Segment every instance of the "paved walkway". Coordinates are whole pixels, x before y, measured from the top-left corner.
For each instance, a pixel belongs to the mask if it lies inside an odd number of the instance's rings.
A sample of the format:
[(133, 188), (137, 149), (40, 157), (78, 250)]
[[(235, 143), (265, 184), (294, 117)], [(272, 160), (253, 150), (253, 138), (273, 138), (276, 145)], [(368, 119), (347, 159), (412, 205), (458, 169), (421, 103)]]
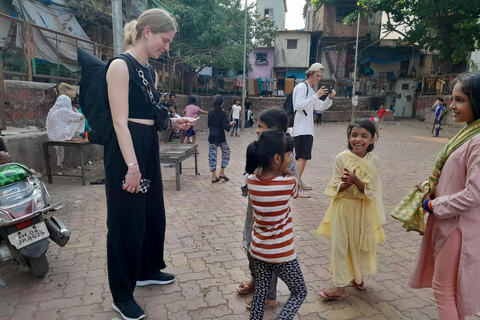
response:
[[(174, 169), (163, 166), (167, 217), (166, 252), (167, 270), (177, 275), (177, 279), (172, 285), (140, 288), (135, 291), (136, 300), (146, 311), (149, 319), (212, 319), (239, 320), (248, 319), (249, 314), (244, 304), (252, 295), (242, 296), (235, 293), (236, 284), (247, 279), (248, 268), (245, 253), (242, 248), (242, 232), (247, 201), (240, 193), (246, 146), (257, 137), (251, 128), (241, 133), (241, 137), (228, 137), (232, 153), (231, 163), (225, 172), (232, 180), (211, 185), (207, 159), (207, 143), (205, 134), (198, 137), (200, 176), (194, 176), (193, 158), (186, 161), (182, 177), (182, 191), (175, 191)], [(304, 320), (327, 319), (436, 319), (436, 309), (431, 290), (411, 290), (406, 283), (413, 266), (421, 239), (418, 234), (403, 232), (401, 224), (389, 218), (385, 230), (388, 242), (378, 247), (378, 273), (366, 280), (367, 290), (362, 293), (348, 287), (346, 301), (326, 303), (320, 300), (315, 292), (332, 284), (329, 269), (329, 239), (314, 236), (330, 201), (322, 194), (331, 176), (333, 162), (336, 155), (346, 148), (346, 123), (326, 123), (316, 129), (313, 158), (307, 165), (304, 180), (313, 186), (312, 198), (293, 200), (295, 242), (299, 259), (308, 288), (308, 295), (296, 318)], [(49, 320), (118, 319), (118, 314), (112, 311), (106, 272), (106, 212), (103, 186), (81, 186), (80, 180), (64, 177), (54, 177), (54, 185), (47, 185), (55, 202), (62, 202), (66, 205), (58, 214), (72, 230), (71, 242), (63, 249), (52, 243), (48, 255), (51, 270), (44, 279), (34, 279), (23, 266), (8, 264), (0, 266), (0, 276), (8, 285), (0, 288), (0, 319), (42, 319)], [(381, 172), (385, 205), (387, 214), (414, 185), (428, 177), (437, 153), (446, 142), (448, 138), (431, 138), (429, 126), (422, 122), (402, 121), (384, 125), (375, 152), (381, 159)], [(102, 163), (95, 163), (88, 168), (89, 182), (102, 177)], [(289, 295), (285, 284), (279, 282), (278, 299), (283, 304)], [(444, 137), (451, 137), (459, 128), (446, 128), (440, 133)], [(265, 319), (274, 319), (279, 309), (266, 311)]]

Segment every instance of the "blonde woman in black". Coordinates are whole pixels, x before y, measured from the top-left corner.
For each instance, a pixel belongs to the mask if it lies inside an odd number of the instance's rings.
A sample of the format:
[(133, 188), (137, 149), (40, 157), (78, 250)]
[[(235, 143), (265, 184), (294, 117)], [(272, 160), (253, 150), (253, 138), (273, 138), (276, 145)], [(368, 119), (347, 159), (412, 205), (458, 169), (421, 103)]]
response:
[[(145, 313), (135, 301), (133, 295), (135, 286), (158, 285), (173, 283), (175, 276), (159, 271), (166, 267), (163, 257), (165, 232), (165, 212), (159, 158), (158, 136), (155, 127), (155, 116), (152, 103), (145, 95), (145, 86), (142, 87), (141, 74), (151, 88), (156, 88), (156, 75), (148, 64), (148, 58), (158, 59), (162, 53), (167, 52), (178, 28), (175, 19), (168, 13), (160, 9), (150, 9), (142, 14), (137, 21), (130, 22), (124, 27), (126, 56), (113, 60), (109, 66), (107, 73), (108, 94), (114, 127), (111, 137), (105, 144), (105, 157), (107, 208), (108, 214), (107, 256), (109, 283), (113, 298), (113, 309), (121, 314), (124, 319), (141, 319), (145, 317)], [(194, 123), (194, 118), (171, 118), (170, 126), (174, 128), (187, 129)], [(150, 90), (156, 102), (160, 101), (156, 90)], [(146, 193), (141, 187), (141, 178), (143, 188), (149, 185), (147, 179), (151, 181)], [(131, 64), (135, 70), (128, 69)]]

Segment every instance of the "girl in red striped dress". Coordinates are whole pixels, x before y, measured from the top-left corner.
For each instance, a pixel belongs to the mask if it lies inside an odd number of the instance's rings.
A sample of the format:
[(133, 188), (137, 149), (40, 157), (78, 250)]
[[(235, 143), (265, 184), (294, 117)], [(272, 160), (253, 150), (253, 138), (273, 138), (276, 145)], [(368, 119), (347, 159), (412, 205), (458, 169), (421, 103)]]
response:
[(247, 182), (250, 199), (254, 215), (254, 223), (250, 248), (250, 254), (253, 259), (255, 274), (255, 289), (251, 307), (250, 319), (263, 319), (264, 309), (267, 293), (273, 272), (287, 284), (291, 294), (277, 319), (292, 319), (306, 297), (307, 291), (303, 276), (295, 254), (293, 239), (292, 216), (290, 205), (290, 197), (297, 197), (297, 181), (295, 177), (283, 174), (287, 171), (291, 158), (290, 153), (293, 149), (293, 139), (280, 130), (267, 130), (260, 135), (258, 140), (251, 143), (247, 149), (247, 157), (246, 172), (250, 173)]

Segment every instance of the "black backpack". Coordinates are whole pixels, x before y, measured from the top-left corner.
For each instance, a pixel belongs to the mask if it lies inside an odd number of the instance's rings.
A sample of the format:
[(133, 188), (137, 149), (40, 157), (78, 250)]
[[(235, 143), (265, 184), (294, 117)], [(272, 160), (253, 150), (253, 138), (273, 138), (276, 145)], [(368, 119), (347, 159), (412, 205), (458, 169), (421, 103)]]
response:
[[(113, 129), (113, 122), (109, 105), (106, 75), (109, 66), (112, 61), (119, 58), (126, 62), (129, 70), (130, 81), (135, 81), (135, 83), (141, 87), (145, 97), (146, 103), (150, 103), (147, 93), (140, 79), (136, 73), (130, 57), (126, 55), (122, 54), (110, 60), (108, 64), (81, 48), (77, 48), (77, 59), (81, 67), (81, 74), (79, 98), (79, 102), (81, 109), (89, 124), (88, 138), (90, 142), (103, 145), (109, 138)], [(152, 78), (155, 79), (155, 71), (149, 64), (149, 69), (152, 74)]]
[[(289, 122), (288, 126), (291, 127), (293, 127), (294, 123), (295, 115), (296, 112), (294, 111), (293, 104), (293, 91), (291, 94), (287, 95), (283, 108), (286, 112), (288, 116)], [(306, 86), (307, 84), (307, 91), (306, 96), (308, 96), (308, 84), (304, 82), (303, 82)], [(305, 110), (303, 110), (304, 113), (307, 117), (307, 114)]]
[(89, 124), (88, 138), (90, 142), (103, 145), (110, 135), (113, 129), (113, 124), (108, 99), (107, 85), (106, 80), (107, 64), (101, 60), (79, 47), (77, 49), (77, 59), (81, 67), (81, 75), (79, 97), (79, 101), (80, 107)]

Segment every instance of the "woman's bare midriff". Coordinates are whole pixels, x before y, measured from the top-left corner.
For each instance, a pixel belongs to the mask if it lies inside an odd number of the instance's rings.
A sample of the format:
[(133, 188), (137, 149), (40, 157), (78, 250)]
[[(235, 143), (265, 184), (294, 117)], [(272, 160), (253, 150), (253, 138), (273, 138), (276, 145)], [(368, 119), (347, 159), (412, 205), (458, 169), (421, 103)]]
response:
[(132, 118), (128, 118), (128, 122), (129, 121), (142, 124), (149, 125), (154, 125), (155, 123), (155, 121), (150, 119), (142, 119)]

